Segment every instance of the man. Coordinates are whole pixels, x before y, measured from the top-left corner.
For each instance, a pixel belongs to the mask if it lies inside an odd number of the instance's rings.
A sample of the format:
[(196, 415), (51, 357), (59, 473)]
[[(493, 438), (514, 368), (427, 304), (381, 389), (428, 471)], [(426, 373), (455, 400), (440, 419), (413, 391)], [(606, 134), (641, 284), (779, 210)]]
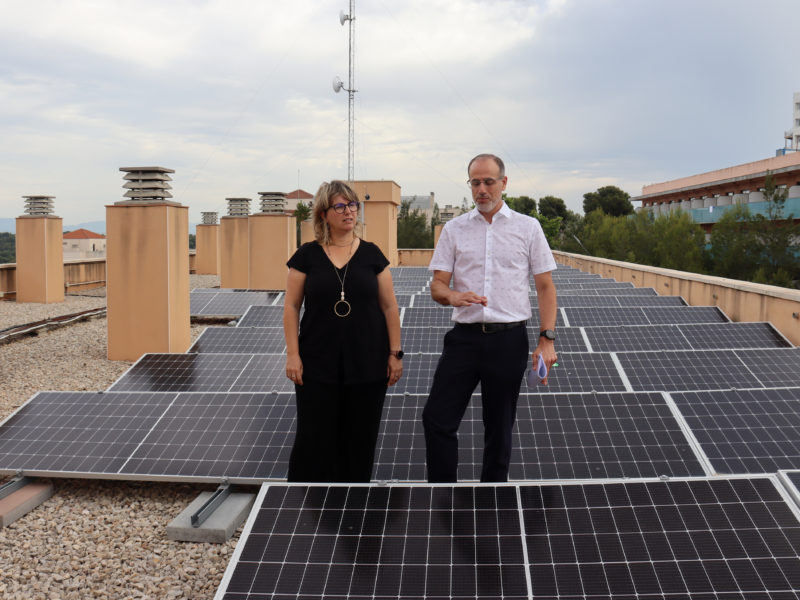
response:
[(557, 267), (539, 222), (534, 218), (512, 211), (501, 198), (507, 184), (503, 160), (491, 154), (481, 154), (469, 161), (468, 172), (475, 208), (445, 225), (428, 269), (434, 271), (430, 294), (436, 302), (454, 307), (453, 318), (455, 325), (445, 336), (443, 349), (423, 414), (429, 482), (457, 482), (458, 452), (457, 430), (473, 392), (480, 381), (485, 432), (481, 482), (507, 482), (511, 451), (511, 436), (521, 381), (528, 362), (529, 346), (525, 323), (530, 316), (529, 277), (533, 275), (538, 297), (540, 334), (531, 360), (535, 371), (540, 355), (549, 370), (557, 358), (554, 346), (557, 303), (555, 287), (550, 272)]

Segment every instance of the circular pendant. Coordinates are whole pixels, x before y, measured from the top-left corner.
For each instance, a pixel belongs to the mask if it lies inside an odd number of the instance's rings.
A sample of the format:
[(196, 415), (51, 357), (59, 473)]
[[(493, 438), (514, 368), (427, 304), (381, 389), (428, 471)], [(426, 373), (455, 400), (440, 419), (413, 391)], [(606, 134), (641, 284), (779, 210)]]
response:
[(334, 310), (335, 314), (339, 317), (345, 317), (349, 315), (351, 310), (350, 304), (345, 300), (338, 300), (334, 306)]

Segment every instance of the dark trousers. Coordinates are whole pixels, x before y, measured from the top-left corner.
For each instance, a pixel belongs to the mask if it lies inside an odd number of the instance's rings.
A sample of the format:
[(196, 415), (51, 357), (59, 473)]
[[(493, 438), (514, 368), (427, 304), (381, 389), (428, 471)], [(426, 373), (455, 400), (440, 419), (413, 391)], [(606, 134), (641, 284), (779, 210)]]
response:
[(435, 372), (431, 389), (422, 417), (425, 432), (428, 479), (430, 483), (457, 482), (458, 452), (458, 429), (472, 394), (479, 381), (481, 386), (484, 432), (484, 445), (481, 481), (488, 482), (507, 481), (511, 454), (512, 430), (516, 415), (516, 408), (522, 377), (528, 364), (529, 345), (525, 325), (489, 334), (457, 326), (445, 335), (443, 351)]
[(369, 482), (372, 474), (376, 444), (387, 386), (385, 382), (357, 385), (325, 384), (306, 379), (303, 386), (295, 385), (297, 410), (296, 435), (289, 461), (288, 482)]

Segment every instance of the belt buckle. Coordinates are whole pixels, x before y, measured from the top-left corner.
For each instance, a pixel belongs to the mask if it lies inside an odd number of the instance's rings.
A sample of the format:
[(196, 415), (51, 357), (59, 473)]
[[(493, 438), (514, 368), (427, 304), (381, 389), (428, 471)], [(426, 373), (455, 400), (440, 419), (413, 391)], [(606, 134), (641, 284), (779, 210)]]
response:
[(481, 330), (483, 334), (489, 333), (486, 329), (486, 324), (485, 322), (481, 322)]

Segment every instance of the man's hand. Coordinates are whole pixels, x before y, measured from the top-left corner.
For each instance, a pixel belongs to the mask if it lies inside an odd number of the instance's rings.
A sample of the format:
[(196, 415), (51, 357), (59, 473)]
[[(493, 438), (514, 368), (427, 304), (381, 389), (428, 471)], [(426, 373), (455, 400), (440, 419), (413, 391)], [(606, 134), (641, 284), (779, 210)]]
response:
[(467, 305), (476, 304), (487, 305), (487, 298), (484, 296), (480, 296), (470, 290), (466, 292), (452, 292), (448, 297), (448, 301), (451, 306), (458, 307), (469, 306)]
[[(550, 370), (553, 364), (557, 362), (557, 354), (555, 350), (553, 341), (544, 338), (540, 338), (540, 342), (532, 354), (532, 367), (534, 371), (536, 370), (538, 363), (539, 356), (541, 355), (549, 373)], [(540, 381), (545, 385), (547, 384), (547, 377), (546, 377)]]

